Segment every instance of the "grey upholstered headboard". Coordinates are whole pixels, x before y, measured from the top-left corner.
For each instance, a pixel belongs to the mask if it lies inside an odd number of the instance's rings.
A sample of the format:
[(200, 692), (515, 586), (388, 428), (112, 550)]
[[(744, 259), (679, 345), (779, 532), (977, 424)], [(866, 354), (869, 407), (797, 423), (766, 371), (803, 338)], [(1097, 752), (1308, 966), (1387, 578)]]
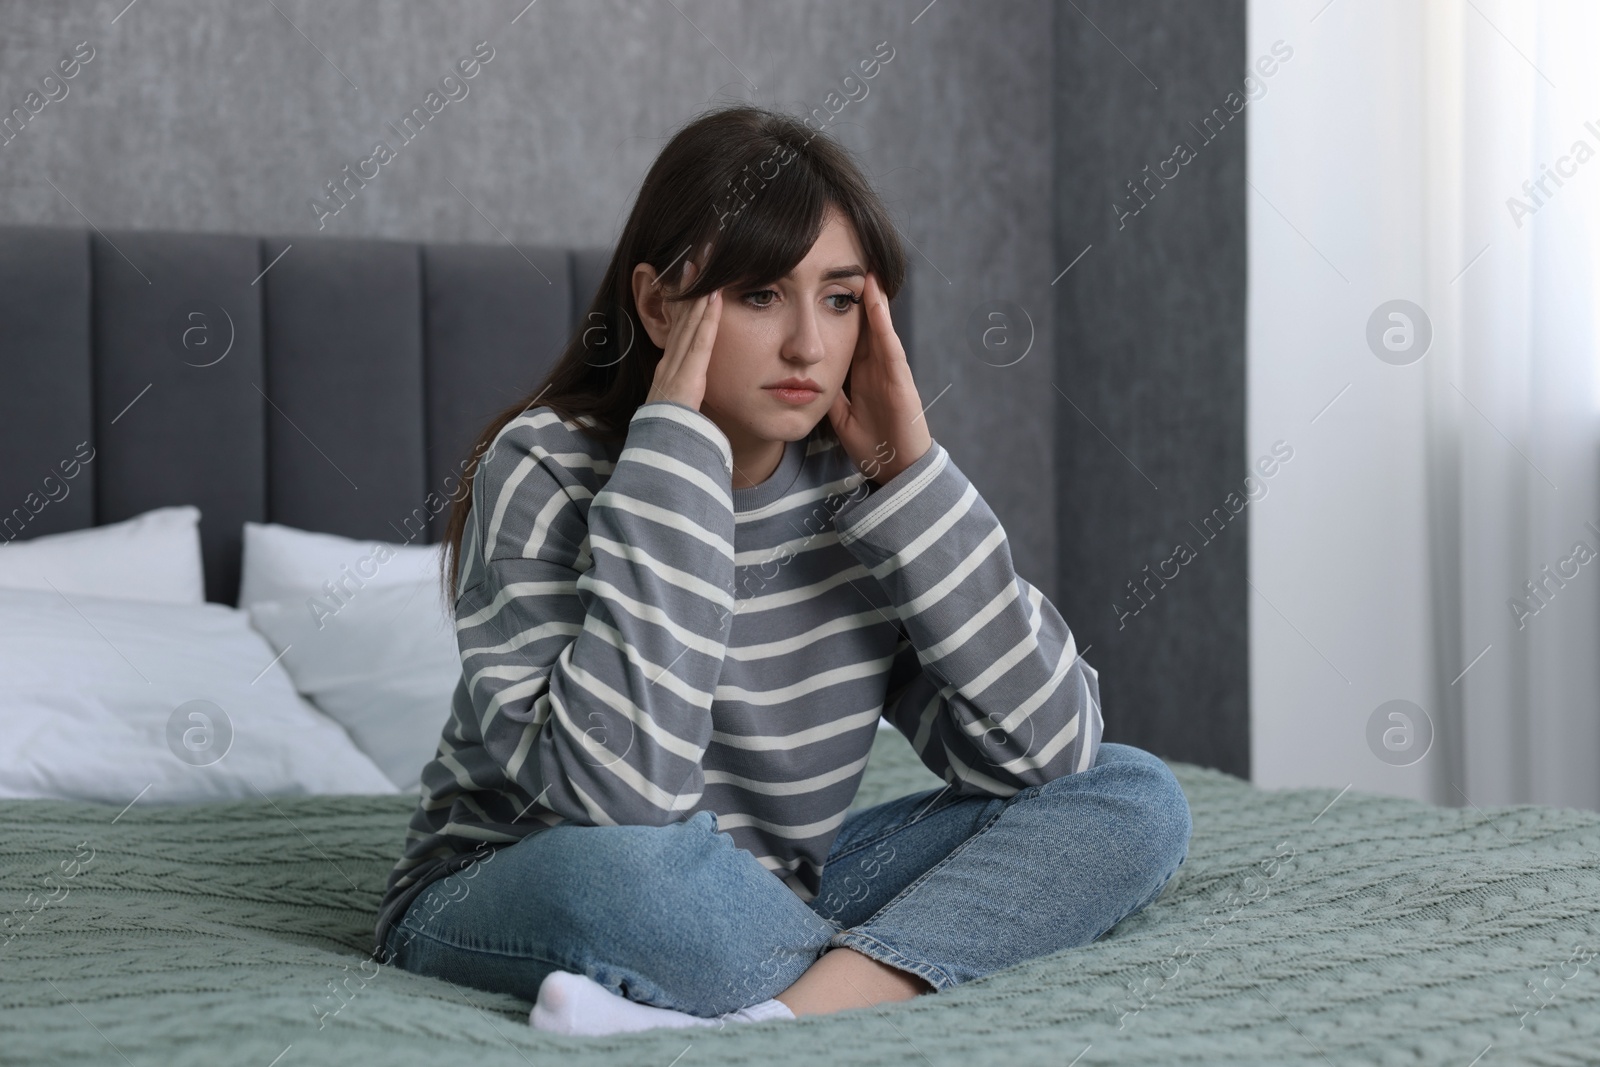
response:
[[(0, 541), (16, 540), (119, 521), (161, 505), (199, 506), (208, 600), (236, 602), (243, 522), (270, 522), (365, 539), (433, 543), (440, 536), (474, 437), (494, 412), (531, 391), (556, 358), (599, 284), (610, 250), (425, 243), (391, 240), (112, 231), (0, 225)], [(897, 330), (910, 351), (909, 281), (893, 303)], [(92, 462), (73, 466), (82, 442), (94, 449)]]

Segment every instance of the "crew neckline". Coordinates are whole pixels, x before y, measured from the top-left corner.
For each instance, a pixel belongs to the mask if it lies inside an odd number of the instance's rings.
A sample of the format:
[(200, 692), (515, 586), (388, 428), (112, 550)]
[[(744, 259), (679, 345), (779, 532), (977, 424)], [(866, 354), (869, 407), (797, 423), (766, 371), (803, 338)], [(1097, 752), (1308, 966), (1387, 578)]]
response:
[(762, 482), (746, 487), (732, 489), (733, 510), (737, 513), (755, 510), (781, 498), (795, 483), (803, 466), (808, 447), (809, 435), (798, 440), (786, 442), (783, 456), (772, 474)]

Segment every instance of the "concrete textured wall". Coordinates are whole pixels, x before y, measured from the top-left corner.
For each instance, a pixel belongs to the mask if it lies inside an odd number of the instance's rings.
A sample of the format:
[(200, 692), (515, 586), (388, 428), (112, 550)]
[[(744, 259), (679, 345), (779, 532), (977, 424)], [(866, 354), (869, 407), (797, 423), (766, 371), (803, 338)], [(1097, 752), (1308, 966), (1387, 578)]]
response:
[[(1051, 6), (1042, 0), (998, 4), (804, 0), (777, 5), (715, 0), (557, 0), (437, 3), (151, 0), (38, 4), (0, 1), (0, 110), (22, 107), (30, 92), (67, 94), (46, 104), (0, 151), (0, 221), (293, 236), (320, 231), (308, 201), (347, 164), (354, 165), (410, 111), (482, 40), (495, 50), (461, 99), (451, 101), (320, 232), (325, 235), (560, 245), (610, 245), (619, 231), (644, 172), (676, 127), (708, 105), (746, 100), (799, 113), (817, 106), (882, 40), (896, 51), (863, 98), (844, 107), (833, 128), (877, 182), (917, 263), (915, 372), (932, 428), (1005, 524), (1018, 572), (1055, 600), (1056, 527), (1050, 282), (1057, 270), (1051, 239)], [(95, 53), (69, 81), (41, 84), (83, 40)]]

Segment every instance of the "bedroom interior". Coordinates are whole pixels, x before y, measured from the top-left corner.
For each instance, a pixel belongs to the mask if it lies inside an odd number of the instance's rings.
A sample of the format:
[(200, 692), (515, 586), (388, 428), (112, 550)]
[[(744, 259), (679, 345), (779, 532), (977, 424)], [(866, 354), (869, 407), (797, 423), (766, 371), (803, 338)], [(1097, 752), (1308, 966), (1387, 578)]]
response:
[[(1590, 1063), (1600, 1032), (1600, 656), (1600, 591), (1585, 566), (1600, 543), (1600, 402), (1593, 265), (1600, 187), (1582, 165), (1600, 84), (1577, 44), (1600, 20), (1572, 2), (1451, 0), (1420, 10), (1361, 0), (956, 3), (473, 3), (429, 7), (114, 3), (0, 10), (0, 578), (0, 1063), (333, 1064), (371, 1056), (393, 1063), (669, 1062), (1362, 1063)], [(928, 996), (778, 1024), (573, 1039), (529, 1029), (529, 1003), (374, 962), (370, 928), (461, 670), (438, 544), (484, 421), (533, 388), (584, 319), (643, 171), (673, 129), (706, 107), (743, 100), (819, 116), (881, 186), (911, 260), (892, 310), (934, 432), (1003, 521), (1016, 568), (1057, 606), (1101, 677), (1106, 739), (1144, 747), (1169, 762), (1194, 812), (1190, 858), (1159, 899), (1096, 941)], [(944, 783), (882, 719), (854, 809)]]

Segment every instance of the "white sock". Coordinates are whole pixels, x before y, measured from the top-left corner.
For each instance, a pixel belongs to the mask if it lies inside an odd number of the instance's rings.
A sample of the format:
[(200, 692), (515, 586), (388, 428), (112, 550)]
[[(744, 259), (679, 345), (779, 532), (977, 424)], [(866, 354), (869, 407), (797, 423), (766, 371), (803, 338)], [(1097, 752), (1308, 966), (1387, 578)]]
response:
[(794, 1015), (786, 1005), (774, 998), (714, 1017), (704, 1017), (635, 1002), (614, 993), (585, 975), (557, 970), (548, 975), (541, 985), (529, 1019), (531, 1026), (544, 1031), (569, 1035), (600, 1035), (665, 1027), (722, 1027), (727, 1022), (756, 1022), (771, 1019), (795, 1019)]
[(541, 984), (536, 1003), (530, 1013), (530, 1024), (536, 1028), (561, 1034), (598, 1035), (663, 1027), (723, 1027), (728, 1021), (745, 1022), (796, 1018), (786, 1005), (774, 998), (714, 1017), (709, 1018), (635, 1002), (612, 992), (584, 975), (555, 970)]

